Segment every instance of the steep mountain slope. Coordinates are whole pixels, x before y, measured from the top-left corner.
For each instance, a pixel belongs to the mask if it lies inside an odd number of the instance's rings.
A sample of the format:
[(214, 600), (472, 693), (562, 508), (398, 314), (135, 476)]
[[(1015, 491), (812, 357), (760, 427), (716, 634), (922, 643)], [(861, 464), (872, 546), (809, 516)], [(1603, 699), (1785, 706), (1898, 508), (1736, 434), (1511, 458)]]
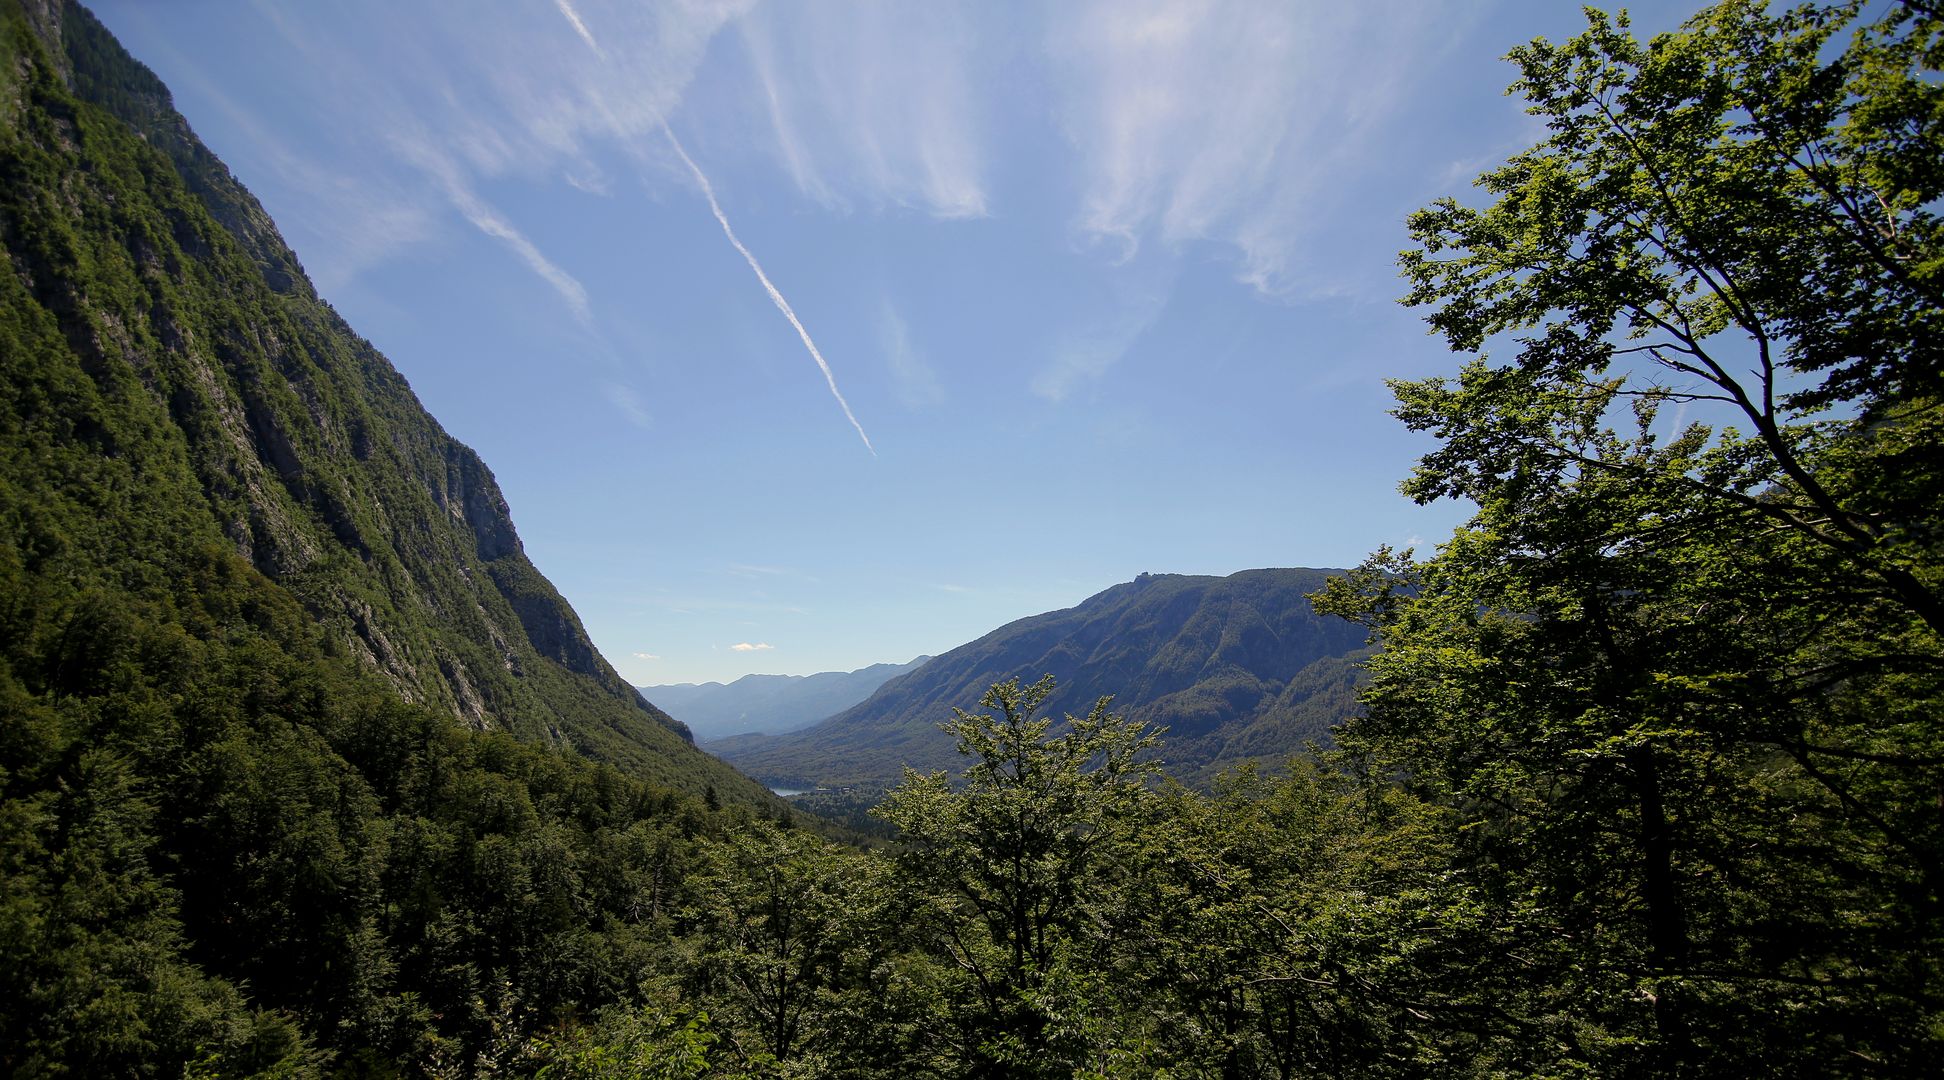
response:
[(753, 785), (694, 748), (684, 728), (644, 701), (597, 653), (572, 609), (527, 559), (490, 470), (426, 413), (397, 371), (320, 299), (261, 207), (191, 132), (162, 85), (77, 4), (32, 0), (9, 13), (0, 98), (7, 142), (0, 180), (0, 234), (9, 273), (0, 276), (7, 481), (14, 489), (7, 538), (27, 575), (73, 578), (154, 574), (186, 550), (225, 549), (287, 592), (324, 628), (329, 645), (383, 677), (402, 699), (454, 716), (467, 726), (575, 749), (674, 787), (764, 797)]
[(706, 745), (711, 740), (739, 734), (779, 734), (804, 728), (866, 699), (886, 682), (916, 668), (931, 658), (924, 655), (903, 664), (880, 663), (849, 672), (823, 672), (805, 676), (750, 674), (725, 684), (719, 682), (672, 684), (638, 687), (643, 694), (688, 727), (696, 739)]
[(424, 413), (396, 372), (317, 298), (258, 205), (191, 136), (160, 85), (76, 5), (0, 0), (0, 660), (0, 1074), (11, 1076), (402, 1076), (472, 1060), (500, 1030), (481, 1002), (514, 1002), (533, 1029), (631, 1002), (668, 955), (670, 911), (695, 902), (701, 838), (783, 804), (700, 750), (600, 660), (573, 613), (525, 558), (489, 471)]
[(1300, 750), (1307, 739), (1327, 740), (1328, 729), (1354, 708), (1354, 655), (1365, 643), (1361, 627), (1316, 615), (1305, 598), (1335, 570), (1262, 568), (1224, 577), (1151, 574), (1106, 590), (1071, 608), (1022, 619), (934, 659), (861, 703), (811, 728), (782, 736), (739, 737), (712, 744), (715, 750), (749, 773), (774, 783), (873, 786), (896, 780), (901, 766), (956, 769), (959, 759), (937, 725), (955, 707), (974, 709), (984, 690), (994, 682), (1053, 674), (1060, 688), (1047, 707), (1052, 712), (1084, 713), (1101, 695), (1113, 695), (1115, 711), (1168, 729), (1161, 751), (1172, 773), (1192, 779), (1246, 757), (1277, 757)]

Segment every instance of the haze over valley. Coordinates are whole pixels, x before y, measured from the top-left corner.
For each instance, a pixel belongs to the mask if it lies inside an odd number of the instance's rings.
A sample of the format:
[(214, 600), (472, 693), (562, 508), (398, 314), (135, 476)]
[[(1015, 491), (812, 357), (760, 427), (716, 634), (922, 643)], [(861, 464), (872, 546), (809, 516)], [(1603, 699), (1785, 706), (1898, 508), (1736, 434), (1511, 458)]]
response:
[(825, 672), (799, 676), (750, 674), (731, 682), (638, 687), (642, 694), (679, 716), (703, 746), (726, 737), (744, 734), (778, 734), (806, 727), (863, 700), (889, 680), (913, 670), (932, 658), (922, 655), (904, 664), (880, 663), (849, 672)]

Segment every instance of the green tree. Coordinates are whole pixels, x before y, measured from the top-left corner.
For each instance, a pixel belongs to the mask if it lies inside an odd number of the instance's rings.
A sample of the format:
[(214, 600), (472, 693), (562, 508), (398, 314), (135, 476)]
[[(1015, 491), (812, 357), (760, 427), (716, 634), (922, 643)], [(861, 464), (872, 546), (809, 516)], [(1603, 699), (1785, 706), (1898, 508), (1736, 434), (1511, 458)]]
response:
[(898, 885), (917, 899), (928, 943), (964, 980), (951, 1034), (972, 1075), (1072, 1075), (1113, 1041), (1099, 1030), (1104, 994), (1099, 985), (1101, 954), (1116, 939), (1120, 876), (1139, 821), (1154, 797), (1146, 782), (1159, 766), (1146, 756), (1157, 735), (1109, 711), (1103, 697), (1085, 717), (1066, 716), (1064, 733), (1052, 736), (1053, 718), (1036, 714), (1055, 686), (1051, 675), (1023, 688), (1016, 679), (995, 685), (980, 700), (998, 715), (957, 710), (944, 726), (971, 762), (958, 788), (943, 774), (910, 772), (876, 812), (901, 830), (907, 846), (899, 856)]
[(1409, 297), (1458, 352), (1511, 343), (1512, 362), (1470, 361), (1456, 378), (1394, 384), (1402, 420), (1440, 440), (1403, 487), (1416, 499), (1467, 498), (1478, 512), (1427, 564), (1384, 552), (1319, 598), (1324, 608), (1369, 621), (1385, 648), (1346, 744), (1464, 814), (1465, 869), (1497, 907), (1530, 1058), (1672, 1074), (1751, 1069), (1823, 1072), (1916, 1068), (1936, 1051), (1944, 829), (1933, 800), (1944, 775), (1940, 496), (1940, 194), (1944, 194), (1944, 18), (1911, 3), (1866, 22), (1863, 4), (1805, 5), (1775, 14), (1753, 0), (1729, 0), (1645, 45), (1598, 12), (1580, 37), (1515, 49), (1521, 92), (1549, 134), (1478, 183), (1494, 201), (1480, 210), (1447, 199), (1413, 217)]
[[(1934, 534), (1920, 526), (1937, 505), (1940, 477), (1914, 456), (1937, 439), (1944, 349), (1944, 223), (1934, 205), (1944, 190), (1944, 18), (1912, 3), (1859, 26), (1864, 2), (1801, 6), (1773, 16), (1759, 0), (1727, 0), (1644, 46), (1628, 34), (1626, 20), (1595, 16), (1587, 33), (1558, 46), (1540, 40), (1512, 51), (1522, 93), (1551, 134), (1476, 182), (1498, 201), (1481, 211), (1446, 198), (1410, 218), (1418, 249), (1403, 254), (1410, 304), (1435, 306), (1427, 322), (1459, 352), (1476, 351), (1501, 334), (1520, 334), (1514, 365), (1469, 364), (1457, 380), (1400, 384), (1401, 418), (1444, 439), (1405, 487), (1415, 497), (1509, 498), (1591, 472), (1610, 473), (1672, 497), (1691, 492), (1705, 514), (1740, 514), (1746, 527), (1780, 530), (1826, 549), (1875, 592), (1944, 632)], [(1591, 453), (1585, 443), (1610, 405), (1631, 399), (1648, 413), (1667, 403), (1712, 405), (1733, 428), (1633, 454)], [(1852, 459), (1842, 479), (1811, 466), (1812, 460), (1845, 438)]]
[(697, 905), (694, 916), (698, 946), (694, 969), (699, 989), (717, 996), (726, 1006), (718, 1015), (736, 1032), (747, 1033), (750, 1045), (735, 1047), (749, 1057), (772, 1062), (791, 1062), (819, 1039), (818, 1021), (839, 978), (848, 917), (863, 906), (855, 887), (861, 878), (840, 854), (815, 837), (757, 822), (710, 846), (708, 867), (695, 882)]
[(708, 1015), (685, 1008), (659, 995), (638, 1009), (607, 1009), (592, 1025), (571, 1027), (527, 1040), (520, 1048), (520, 1071), (541, 1080), (696, 1080), (725, 1074), (713, 1069), (709, 1059), (720, 1038), (711, 1028)]
[(1450, 993), (1438, 984), (1441, 970), (1466, 963), (1481, 932), (1467, 889), (1446, 873), (1451, 854), (1442, 814), (1384, 780), (1367, 782), (1315, 759), (1297, 759), (1275, 777), (1248, 766), (1218, 778), (1213, 796), (1173, 787), (1144, 839), (1132, 888), (1144, 916), (1138, 935), (1146, 941), (1123, 976), (1151, 1004), (1158, 1041), (1178, 1074), (1224, 1077), (1389, 1076), (1458, 1071), (1461, 1063), (1481, 1058), (1499, 1028), (1469, 993)]

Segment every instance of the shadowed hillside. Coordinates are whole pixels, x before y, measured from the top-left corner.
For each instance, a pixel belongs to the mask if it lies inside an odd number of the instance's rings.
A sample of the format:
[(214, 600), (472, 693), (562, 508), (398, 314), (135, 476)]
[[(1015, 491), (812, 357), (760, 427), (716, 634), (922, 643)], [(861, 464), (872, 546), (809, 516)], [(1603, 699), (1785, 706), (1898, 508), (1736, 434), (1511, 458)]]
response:
[(1071, 608), (1022, 619), (934, 659), (853, 707), (811, 728), (784, 736), (725, 739), (712, 748), (751, 774), (775, 783), (874, 786), (895, 782), (903, 764), (925, 770), (958, 767), (950, 739), (936, 726), (996, 682), (1054, 674), (1059, 689), (1046, 705), (1051, 712), (1085, 713), (1099, 695), (1115, 695), (1114, 708), (1130, 717), (1169, 729), (1164, 751), (1171, 772), (1192, 779), (1244, 758), (1277, 758), (1301, 750), (1308, 740), (1328, 741), (1329, 728), (1352, 713), (1357, 675), (1350, 656), (1365, 644), (1361, 627), (1315, 614), (1307, 598), (1334, 570), (1260, 569), (1227, 576), (1148, 575), (1106, 590)]

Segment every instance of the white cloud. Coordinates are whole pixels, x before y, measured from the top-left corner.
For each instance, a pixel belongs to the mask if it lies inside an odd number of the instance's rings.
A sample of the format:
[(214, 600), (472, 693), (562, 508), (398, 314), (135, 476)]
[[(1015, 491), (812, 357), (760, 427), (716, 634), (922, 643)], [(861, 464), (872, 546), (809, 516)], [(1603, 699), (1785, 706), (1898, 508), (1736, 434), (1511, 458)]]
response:
[(1093, 333), (1072, 335), (1055, 347), (1052, 361), (1035, 375), (1031, 382), (1032, 393), (1054, 402), (1063, 401), (1080, 385), (1097, 379), (1122, 357), (1147, 326), (1145, 322), (1137, 324), (1124, 324)]
[(609, 177), (599, 166), (589, 162), (579, 162), (563, 170), (561, 179), (572, 187), (587, 194), (609, 198), (612, 194), (612, 187)]
[(592, 314), (586, 290), (579, 280), (548, 258), (519, 230), (457, 180), (446, 177), (446, 191), (454, 207), (482, 233), (505, 244), (531, 270), (554, 288), (582, 325), (592, 325)]
[[(286, 96), (328, 122), (323, 138), (278, 168), (313, 205), (278, 209), (280, 219), (313, 222), (321, 278), (342, 281), (461, 220), (494, 240), (556, 293), (584, 325), (593, 318), (588, 290), (537, 219), (520, 219), (504, 190), (519, 184), (565, 184), (604, 196), (619, 191), (605, 170), (628, 158), (657, 164), (649, 182), (665, 187), (682, 169), (658, 135), (666, 119), (712, 140), (693, 148), (714, 172), (770, 160), (805, 197), (839, 209), (910, 210), (948, 220), (994, 214), (1009, 181), (1071, 187), (1071, 224), (1079, 236), (1125, 259), (1144, 249), (1215, 243), (1229, 251), (1236, 277), (1268, 293), (1286, 292), (1310, 270), (1303, 253), (1369, 172), (1384, 122), (1421, 87), (1415, 81), (1474, 6), (1409, 0), (1330, 5), (1221, 0), (1075, 0), (1028, 12), (952, 3), (760, 4), (750, 0), (570, 0), (496, 7), (488, 20), (467, 0), (432, 0), (410, 5), (351, 0), (352, 12), (256, 0), (252, 9), (283, 34), (293, 80)], [(916, 367), (892, 372), (906, 405), (937, 395)], [(1049, 118), (1064, 132), (1072, 160), (1050, 163), (1036, 156)], [(1066, 361), (1074, 376), (1047, 378), (1054, 393), (1103, 365), (1098, 351)], [(259, 128), (274, 129), (267, 106), (243, 102)]]
[[(293, 54), (293, 77), (328, 125), (323, 142), (301, 166), (344, 161), (367, 189), (408, 191), (412, 211), (427, 218), (454, 211), (476, 229), (498, 241), (557, 292), (584, 324), (591, 318), (585, 287), (479, 193), (487, 182), (511, 176), (537, 180), (565, 176), (573, 186), (604, 194), (608, 183), (595, 162), (605, 150), (650, 137), (681, 99), (717, 32), (748, 7), (746, 0), (649, 5), (577, 5), (557, 0), (552, 10), (507, 6), (483, 20), (469, 2), (397, 6), (372, 2), (350, 17), (260, 0), (253, 6)], [(370, 213), (341, 213), (336, 225), (379, 250), (352, 262), (354, 270), (425, 236), (427, 230), (400, 230), (401, 212), (369, 198)], [(596, 34), (615, 47), (604, 52)]]
[(379, 175), (347, 172), (294, 151), (274, 128), (221, 89), (217, 82), (158, 37), (153, 46), (172, 57), (178, 91), (192, 89), (247, 139), (247, 145), (223, 153), (270, 170), (283, 185), (299, 194), (294, 205), (277, 208), (277, 222), (293, 246), (302, 250), (305, 268), (320, 289), (328, 294), (356, 275), (433, 236), (438, 209), (421, 196)]
[[(319, 64), (358, 125), (341, 133), (347, 142), (368, 144), (373, 133), (420, 148), (417, 154), (450, 164), (437, 177), (448, 196), (455, 186), (474, 198), (487, 179), (567, 177), (576, 186), (604, 193), (608, 185), (595, 162), (612, 150), (637, 153), (682, 106), (692, 82), (724, 28), (740, 27), (750, 47), (727, 63), (748, 62), (752, 95), (764, 97), (781, 158), (801, 189), (827, 201), (834, 186), (867, 203), (918, 207), (944, 218), (986, 213), (965, 20), (945, 7), (888, 4), (859, 6), (779, 5), (757, 7), (753, 0), (710, 0), (644, 5), (623, 0), (555, 0), (553, 11), (522, 7), (495, 9), (494, 19), (481, 19), (467, 2), (399, 9), (378, 5), (360, 20), (358, 48), (319, 33), (324, 20), (263, 2), (259, 7), (299, 49)], [(452, 195), (464, 217), (500, 240), (564, 295), (563, 272), (503, 219)]]
[(1457, 17), (1429, 0), (1384, 0), (1348, 5), (1249, 3), (1242, 0), (1096, 0), (1061, 6), (1046, 46), (1067, 134), (1079, 156), (1081, 188), (1076, 225), (1085, 238), (1113, 245), (1124, 259), (1152, 238), (1168, 244), (1207, 240), (1228, 245), (1237, 257), (1237, 277), (1268, 293), (1286, 286), (1306, 233), (1358, 182), (1358, 166), (1380, 121), (1401, 102), (1414, 74)]
[(636, 393), (629, 387), (616, 383), (609, 382), (602, 385), (603, 396), (622, 413), (632, 425), (638, 428), (647, 429), (652, 425), (652, 418)]
[(1033, 393), (1055, 403), (1063, 401), (1083, 385), (1098, 379), (1125, 356), (1146, 332), (1166, 305), (1168, 290), (1151, 281), (1139, 284), (1139, 276), (1124, 275), (1119, 287), (1120, 295), (1112, 313), (1068, 331), (1053, 347), (1050, 361), (1036, 373), (1029, 384)]
[(988, 211), (979, 87), (998, 73), (973, 71), (980, 57), (975, 30), (963, 11), (943, 3), (766, 4), (738, 22), (782, 162), (802, 193), (831, 205), (848, 206), (852, 200), (917, 208), (941, 218), (983, 217)]
[(557, 7), (576, 32), (597, 56), (605, 58), (603, 50), (587, 28), (576, 10), (568, 0), (556, 0)]
[(945, 393), (935, 370), (913, 343), (909, 325), (886, 297), (881, 307), (879, 323), (879, 343), (893, 378), (898, 398), (906, 407), (915, 409), (939, 404), (945, 400)]
[(700, 612), (737, 612), (778, 613), (796, 615), (809, 615), (809, 609), (796, 605), (770, 601), (766, 599), (725, 599), (685, 596), (650, 599), (650, 603), (669, 611), (680, 614), (690, 614)]
[[(1029, 110), (1008, 125), (1056, 119), (1073, 149), (1074, 225), (1082, 236), (1129, 256), (1145, 244), (1222, 243), (1235, 255), (1237, 276), (1269, 292), (1286, 286), (1310, 228), (1357, 182), (1382, 121), (1416, 90), (1416, 73), (1474, 12), (1428, 0), (1378, 0), (1349, 6), (1219, 0), (1073, 0), (1034, 14), (949, 3), (756, 4), (753, 0), (688, 0), (650, 5), (624, 0), (556, 0), (550, 5), (497, 5), (487, 20), (466, 0), (399, 5), (363, 0), (349, 13), (257, 0), (252, 8), (279, 31), (291, 54), (293, 100), (311, 100), (335, 130), (289, 172), (359, 178), (351, 192), (316, 191), (318, 220), (333, 219), (356, 250), (339, 261), (348, 275), (427, 235), (426, 216), (452, 211), (499, 241), (581, 314), (587, 292), (547, 249), (547, 236), (522, 231), (487, 198), (497, 180), (561, 181), (602, 194), (610, 187), (598, 162), (645, 151), (666, 119), (694, 111), (730, 147), (750, 137), (735, 121), (755, 119), (756, 137), (803, 195), (835, 207), (908, 208), (945, 219), (991, 214), (1000, 167), (1021, 140), (997, 138), (1002, 84), (1023, 85)], [(1022, 55), (1011, 43), (1043, 26), (1043, 50)], [(423, 183), (424, 160), (401, 160), (403, 145), (438, 165), (434, 184)], [(711, 64), (708, 101), (690, 92), (703, 64)], [(1061, 172), (1036, 168), (1035, 183)]]
[(731, 651), (741, 652), (764, 651), (772, 650), (773, 646), (767, 643), (756, 643), (742, 642), (730, 646)]
[(645, 661), (658, 661), (663, 658), (658, 655), (645, 652), (634, 652), (632, 657)]

